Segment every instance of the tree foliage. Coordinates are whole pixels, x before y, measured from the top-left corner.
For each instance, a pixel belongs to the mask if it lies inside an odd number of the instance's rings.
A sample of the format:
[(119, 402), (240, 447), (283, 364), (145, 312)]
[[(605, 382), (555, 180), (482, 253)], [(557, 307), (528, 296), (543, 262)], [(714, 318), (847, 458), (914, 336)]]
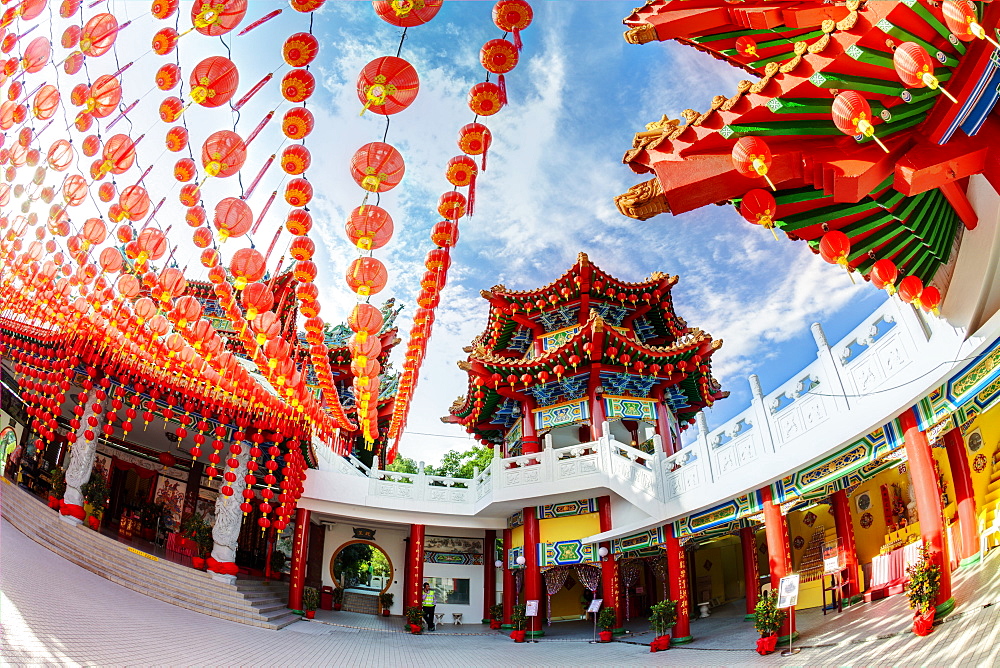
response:
[(452, 450), (445, 454), (440, 465), (432, 470), (427, 472), (434, 475), (461, 478), (474, 478), (474, 469), (484, 470), (490, 463), (493, 457), (493, 450), (484, 446), (475, 446), (463, 452)]

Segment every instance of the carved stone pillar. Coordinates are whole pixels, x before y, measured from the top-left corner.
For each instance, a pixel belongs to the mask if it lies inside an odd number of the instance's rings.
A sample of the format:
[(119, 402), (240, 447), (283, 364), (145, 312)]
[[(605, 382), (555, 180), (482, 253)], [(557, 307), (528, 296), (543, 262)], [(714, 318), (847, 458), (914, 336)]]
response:
[[(75, 525), (81, 524), (85, 516), (83, 495), (81, 489), (90, 479), (95, 460), (98, 440), (104, 424), (104, 408), (99, 402), (87, 404), (78, 429), (73, 440), (65, 473), (66, 486), (60, 511), (62, 520)], [(95, 436), (89, 441), (84, 434), (89, 429)], [(93, 428), (88, 424), (91, 417), (96, 418), (97, 424)], [(92, 408), (96, 404), (102, 408), (99, 413)]]
[(243, 517), (240, 506), (244, 500), (242, 494), (246, 486), (245, 479), (249, 457), (249, 448), (244, 444), (241, 453), (235, 456), (240, 463), (236, 470), (236, 480), (230, 484), (233, 490), (232, 496), (218, 495), (215, 508), (215, 522), (212, 532), (214, 543), (211, 558), (218, 563), (208, 565), (214, 580), (227, 583), (235, 583), (235, 559), (238, 540), (242, 524)]

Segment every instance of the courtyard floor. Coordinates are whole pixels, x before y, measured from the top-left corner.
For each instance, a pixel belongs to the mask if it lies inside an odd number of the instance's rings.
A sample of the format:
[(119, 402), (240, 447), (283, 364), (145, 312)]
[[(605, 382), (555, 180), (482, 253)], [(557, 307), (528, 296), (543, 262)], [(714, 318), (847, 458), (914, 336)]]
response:
[(222, 620), (181, 609), (128, 590), (64, 560), (2, 521), (0, 527), (0, 663), (7, 665), (139, 665), (280, 666), (333, 665), (364, 666), (622, 665), (927, 666), (990, 666), (1000, 664), (1000, 604), (1000, 551), (993, 551), (983, 565), (955, 573), (956, 611), (926, 639), (910, 634), (905, 598), (899, 595), (874, 604), (858, 606), (839, 615), (808, 611), (798, 613), (800, 655), (759, 657), (752, 649), (756, 637), (750, 622), (742, 621), (742, 607), (734, 604), (717, 609), (711, 617), (692, 622), (693, 644), (652, 655), (646, 646), (651, 638), (642, 619), (630, 623), (633, 633), (612, 644), (589, 645), (593, 627), (582, 622), (553, 624), (539, 643), (519, 645), (477, 623), (460, 626), (442, 624), (437, 632), (415, 636), (402, 632), (402, 619), (321, 610), (314, 621), (299, 621), (279, 631), (269, 631)]

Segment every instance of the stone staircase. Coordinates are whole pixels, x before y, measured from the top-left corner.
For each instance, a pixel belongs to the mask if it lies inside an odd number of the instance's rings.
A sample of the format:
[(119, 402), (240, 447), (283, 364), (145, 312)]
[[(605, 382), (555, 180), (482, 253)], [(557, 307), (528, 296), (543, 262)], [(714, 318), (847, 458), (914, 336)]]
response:
[(0, 515), (31, 539), (79, 566), (120, 585), (167, 603), (215, 617), (259, 627), (277, 630), (301, 619), (286, 608), (287, 585), (261, 581), (239, 580), (233, 585), (217, 582), (209, 574), (159, 558), (118, 542), (84, 526), (73, 526), (61, 520), (58, 513), (33, 495), (4, 479), (0, 486)]
[(350, 591), (345, 591), (342, 602), (342, 609), (346, 611), (371, 614), (376, 615), (380, 613), (377, 595)]

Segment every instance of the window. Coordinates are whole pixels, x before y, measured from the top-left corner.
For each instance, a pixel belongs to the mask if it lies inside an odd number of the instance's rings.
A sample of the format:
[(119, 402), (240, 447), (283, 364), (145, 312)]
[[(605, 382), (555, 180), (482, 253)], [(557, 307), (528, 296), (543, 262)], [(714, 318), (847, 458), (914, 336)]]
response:
[(436, 603), (441, 604), (470, 605), (470, 579), (464, 578), (448, 578), (428, 577), (423, 580), (430, 584), (436, 595)]

